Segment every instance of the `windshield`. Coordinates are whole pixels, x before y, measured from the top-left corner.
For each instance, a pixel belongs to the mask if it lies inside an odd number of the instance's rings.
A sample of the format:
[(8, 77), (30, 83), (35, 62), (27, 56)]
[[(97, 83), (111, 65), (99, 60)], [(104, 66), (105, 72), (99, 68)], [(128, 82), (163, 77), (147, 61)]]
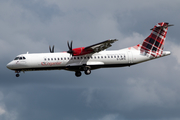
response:
[(20, 58), (18, 57), (17, 57), (13, 60), (18, 60)]
[(17, 57), (13, 60), (23, 60), (27, 59), (23, 56), (21, 57)]

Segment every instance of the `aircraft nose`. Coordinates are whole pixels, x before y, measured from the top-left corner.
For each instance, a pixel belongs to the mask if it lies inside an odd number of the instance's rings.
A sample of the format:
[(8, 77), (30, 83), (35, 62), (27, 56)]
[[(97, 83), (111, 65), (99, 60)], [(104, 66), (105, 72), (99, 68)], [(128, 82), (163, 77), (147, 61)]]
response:
[(13, 68), (13, 64), (11, 62), (6, 65), (6, 66), (8, 69), (12, 69)]

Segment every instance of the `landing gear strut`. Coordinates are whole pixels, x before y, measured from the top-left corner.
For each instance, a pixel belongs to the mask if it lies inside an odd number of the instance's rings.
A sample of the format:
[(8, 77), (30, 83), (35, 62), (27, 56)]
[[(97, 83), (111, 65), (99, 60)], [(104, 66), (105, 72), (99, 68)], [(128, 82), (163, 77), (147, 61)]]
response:
[(84, 69), (84, 73), (87, 75), (91, 74), (91, 71), (90, 66), (85, 66)]

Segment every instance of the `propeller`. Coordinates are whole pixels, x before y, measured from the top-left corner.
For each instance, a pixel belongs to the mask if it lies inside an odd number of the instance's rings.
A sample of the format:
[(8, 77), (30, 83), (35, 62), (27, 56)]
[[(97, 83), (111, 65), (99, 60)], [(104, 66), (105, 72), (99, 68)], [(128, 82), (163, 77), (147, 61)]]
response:
[(49, 46), (49, 49), (50, 53), (54, 53), (54, 44), (51, 50), (51, 46)]
[(70, 44), (68, 40), (67, 43), (69, 50), (66, 52), (69, 53), (72, 55), (73, 55), (72, 45), (73, 41), (72, 40)]

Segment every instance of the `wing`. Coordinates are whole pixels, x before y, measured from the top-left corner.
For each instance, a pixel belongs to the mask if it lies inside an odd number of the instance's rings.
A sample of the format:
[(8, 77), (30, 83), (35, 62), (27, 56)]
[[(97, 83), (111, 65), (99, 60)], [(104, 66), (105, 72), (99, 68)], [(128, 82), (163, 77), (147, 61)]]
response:
[(111, 44), (115, 42), (116, 41), (118, 40), (116, 39), (109, 39), (111, 40), (107, 40), (93, 45), (86, 47), (81, 47), (72, 49), (72, 41), (70, 45), (68, 42), (69, 51), (66, 51), (69, 53), (74, 56), (77, 56), (89, 54), (99, 52), (112, 46)]
[(115, 41), (119, 41), (116, 39), (109, 39), (111, 40), (106, 40), (102, 42), (95, 44), (87, 47), (86, 46), (84, 50), (89, 51), (91, 51), (95, 53), (95, 52), (99, 52), (108, 48), (112, 46), (111, 44), (115, 42)]

